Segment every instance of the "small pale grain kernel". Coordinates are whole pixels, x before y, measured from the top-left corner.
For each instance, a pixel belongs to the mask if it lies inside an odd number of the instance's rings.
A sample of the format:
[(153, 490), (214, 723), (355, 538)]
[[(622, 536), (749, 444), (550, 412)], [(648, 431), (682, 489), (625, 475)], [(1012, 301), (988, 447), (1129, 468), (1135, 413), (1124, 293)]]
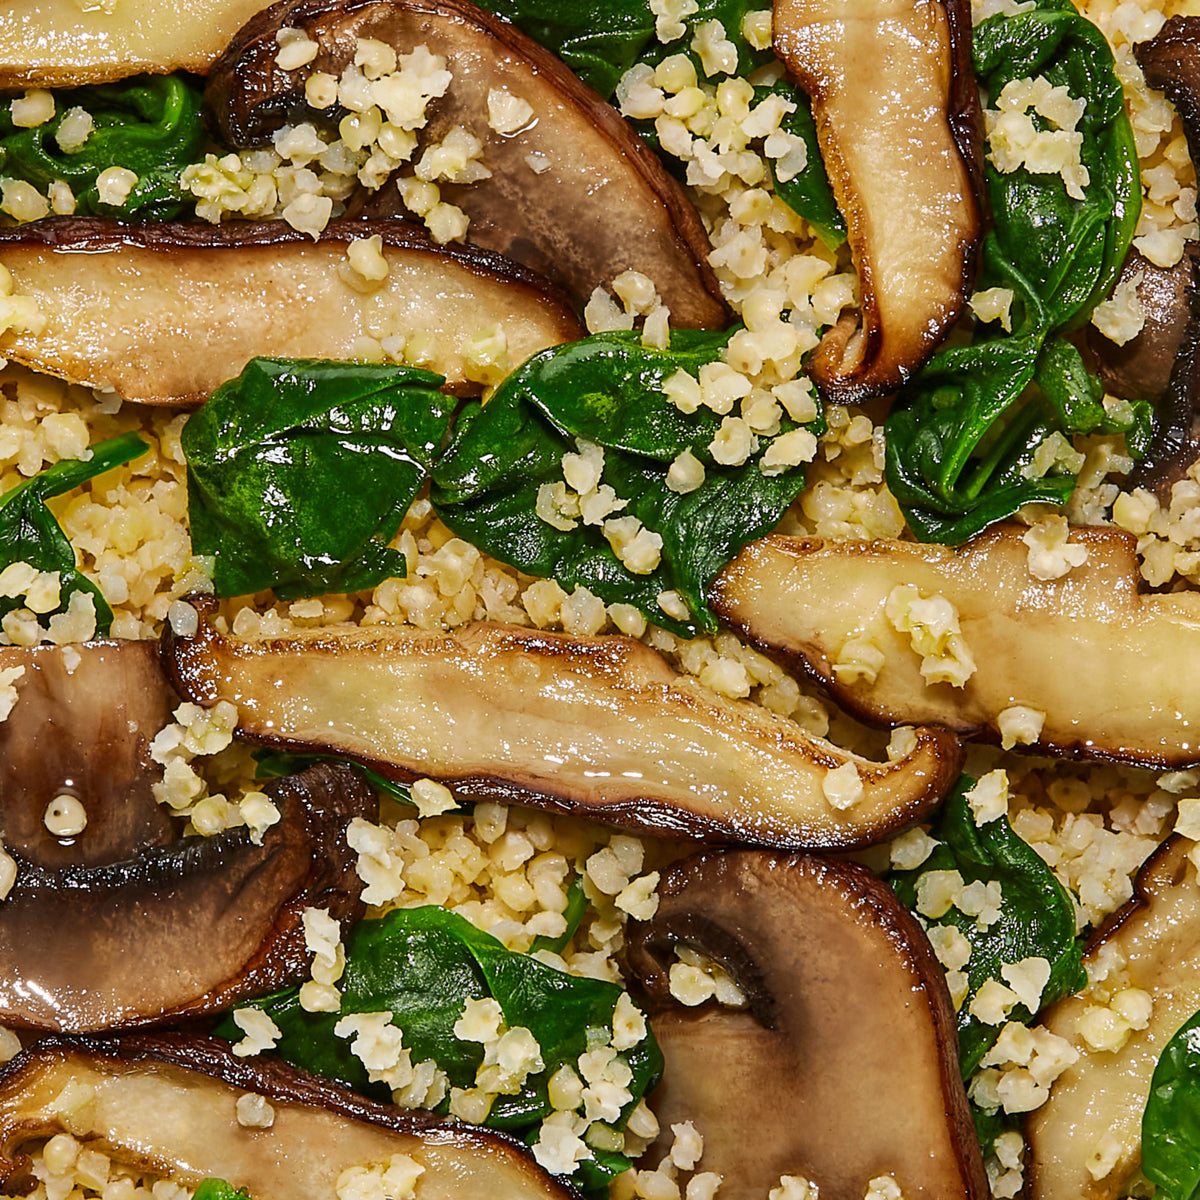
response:
[(82, 802), (75, 795), (63, 794), (54, 798), (47, 807), (44, 814), (44, 825), (54, 836), (62, 838), (72, 838), (81, 834), (87, 825), (87, 812)]
[(14, 99), (11, 103), (10, 112), (13, 125), (19, 128), (32, 128), (40, 126), (53, 119), (55, 112), (55, 102), (52, 93), (44, 89), (30, 89), (21, 97)]
[(264, 1097), (255, 1093), (245, 1093), (238, 1098), (235, 1108), (238, 1124), (244, 1128), (257, 1129), (269, 1129), (275, 1122), (275, 1110)]

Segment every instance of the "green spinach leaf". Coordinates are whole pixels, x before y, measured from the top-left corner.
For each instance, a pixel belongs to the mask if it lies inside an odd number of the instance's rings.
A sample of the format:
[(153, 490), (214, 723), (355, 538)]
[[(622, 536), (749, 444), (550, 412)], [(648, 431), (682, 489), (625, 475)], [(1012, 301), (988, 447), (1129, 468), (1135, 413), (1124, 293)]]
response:
[[(1005, 816), (978, 827), (966, 796), (976, 782), (964, 775), (946, 802), (930, 832), (939, 844), (920, 868), (895, 872), (889, 880), (903, 903), (915, 909), (918, 879), (929, 870), (958, 870), (966, 884), (999, 882), (1003, 898), (999, 919), (982, 930), (973, 918), (953, 908), (934, 923), (957, 926), (972, 948), (966, 968), (969, 990), (958, 1014), (960, 1064), (964, 1078), (970, 1078), (999, 1033), (999, 1026), (987, 1026), (969, 1013), (970, 1002), (987, 979), (1001, 980), (1000, 966), (1036, 956), (1047, 959), (1052, 971), (1042, 996), (1043, 1006), (1080, 989), (1086, 982), (1071, 899), (1040, 857), (1014, 832)], [(1030, 1022), (1035, 1015), (1018, 1004), (1009, 1018)]]
[[(127, 433), (94, 445), (91, 459), (60, 461), (0, 496), (0, 571), (14, 563), (24, 562), (40, 571), (60, 573), (60, 605), (54, 612), (64, 612), (75, 592), (91, 595), (95, 606), (97, 634), (108, 634), (113, 614), (98, 587), (77, 569), (75, 551), (46, 504), (46, 500), (70, 491), (111, 469), (137, 458), (148, 449), (147, 443), (135, 433)], [(0, 616), (23, 605), (23, 597), (0, 597)]]
[[(166, 76), (143, 76), (116, 83), (55, 92), (56, 114), (49, 122), (33, 128), (15, 127), (8, 104), (0, 105), (0, 175), (24, 179), (43, 191), (56, 179), (69, 183), (76, 197), (76, 214), (102, 214), (127, 219), (168, 220), (181, 214), (192, 200), (178, 185), (181, 170), (199, 157), (205, 140), (202, 118), (202, 84), (188, 76), (177, 74)], [(100, 200), (96, 179), (107, 168), (116, 166), (130, 169), (139, 178), (126, 199), (117, 207)], [(79, 149), (63, 150), (56, 141), (65, 119), (74, 109), (82, 109), (92, 117), (93, 129)]]
[(1037, 463), (1036, 449), (1057, 433), (1122, 432), (1135, 456), (1143, 451), (1150, 433), (1150, 409), (1142, 404), (1109, 415), (1100, 403), (1103, 391), (1086, 370), (1076, 348), (1060, 335), (1080, 325), (1112, 287), (1132, 238), (1140, 210), (1140, 185), (1135, 147), (1111, 53), (1101, 32), (1066, 0), (1040, 0), (1037, 8), (1015, 16), (996, 15), (975, 29), (973, 55), (979, 81), (994, 103), (1006, 83), (1039, 75), (1087, 103), (1076, 129), (1082, 135), (1081, 160), (1090, 175), (1082, 199), (1072, 197), (1060, 175), (1034, 174), (1022, 167), (1005, 175), (988, 162), (984, 171), (995, 224), (984, 240), (978, 290), (1000, 287), (1014, 291), (1010, 334), (993, 324), (977, 326), (973, 344), (942, 349), (901, 391), (887, 423), (887, 480), (918, 538), (929, 541), (959, 542), (1032, 501), (1064, 502), (1076, 478), (1068, 462)]
[(251, 361), (238, 379), (222, 385), (186, 425), (181, 439), (187, 459), (190, 519), (195, 553), (215, 557), (214, 584), (219, 595), (245, 595), (272, 587), (281, 599), (359, 590), (406, 571), (403, 555), (387, 547), (443, 443), (456, 402), (439, 391), (443, 377), (411, 367), (259, 358)]
[[(460, 418), (453, 443), (433, 470), (431, 499), (441, 519), (457, 533), (499, 559), (529, 573), (556, 579), (567, 590), (582, 584), (607, 601), (631, 603), (657, 623), (688, 635), (717, 628), (705, 597), (710, 582), (746, 542), (773, 527), (802, 488), (805, 472), (797, 467), (773, 477), (764, 476), (753, 458), (740, 467), (718, 466), (708, 450), (722, 419), (706, 407), (686, 416), (661, 394), (664, 381), (680, 367), (695, 375), (703, 364), (716, 361), (732, 332), (674, 331), (669, 352), (644, 347), (637, 333), (606, 333), (537, 354), (506, 379), (487, 404), (470, 409)], [(599, 526), (579, 522), (566, 531), (534, 516), (540, 488), (563, 481), (562, 455), (576, 450), (576, 439), (599, 444), (605, 451), (602, 481), (629, 505), (613, 516), (633, 515), (663, 539), (660, 565), (648, 574), (633, 574), (617, 557)], [(681, 495), (665, 485), (671, 461), (687, 449), (705, 466), (705, 482), (695, 490)], [(659, 606), (658, 595), (673, 590), (681, 595), (691, 612), (683, 621), (670, 617)], [(824, 428), (819, 420), (809, 427), (818, 435)]]
[(250, 1200), (249, 1193), (244, 1189), (236, 1189), (225, 1180), (211, 1177), (201, 1181), (193, 1196), (193, 1200)]
[(1146, 1177), (1158, 1187), (1161, 1200), (1200, 1200), (1200, 1012), (1180, 1028), (1165, 1046), (1154, 1072), (1142, 1121), (1141, 1167)]

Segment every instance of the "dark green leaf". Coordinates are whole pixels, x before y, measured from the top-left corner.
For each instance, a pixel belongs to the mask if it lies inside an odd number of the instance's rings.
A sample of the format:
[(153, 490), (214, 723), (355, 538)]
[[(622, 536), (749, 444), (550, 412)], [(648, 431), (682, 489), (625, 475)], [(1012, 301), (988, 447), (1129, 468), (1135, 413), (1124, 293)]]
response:
[(560, 955), (574, 936), (588, 908), (589, 903), (583, 889), (582, 878), (579, 874), (574, 874), (567, 889), (567, 901), (563, 915), (566, 922), (566, 927), (561, 935), (553, 938), (542, 934), (535, 938), (531, 948), (532, 951), (547, 950)]
[[(1002, 981), (1000, 967), (1031, 957), (1043, 957), (1050, 963), (1051, 974), (1042, 996), (1043, 1006), (1080, 989), (1086, 982), (1071, 899), (1040, 857), (1014, 832), (1004, 816), (978, 827), (966, 795), (976, 781), (964, 775), (939, 813), (930, 835), (940, 843), (920, 868), (894, 873), (890, 881), (902, 902), (914, 908), (919, 877), (929, 870), (958, 870), (965, 883), (997, 881), (1001, 886), (1003, 902), (999, 919), (984, 930), (977, 926), (975, 918), (953, 909), (933, 923), (956, 926), (972, 945), (966, 969), (969, 991), (958, 1013), (961, 1072), (968, 1079), (999, 1034), (999, 1027), (984, 1024), (969, 1014), (971, 999), (987, 979)], [(1034, 1015), (1019, 1004), (1009, 1018), (1029, 1023)]]
[[(170, 76), (142, 76), (116, 83), (55, 92), (56, 114), (51, 121), (31, 129), (14, 127), (8, 105), (0, 105), (0, 175), (24, 179), (43, 191), (56, 179), (68, 182), (76, 195), (76, 214), (103, 214), (127, 219), (164, 220), (179, 216), (192, 199), (180, 189), (179, 178), (184, 167), (197, 159), (205, 142), (202, 118), (202, 83), (178, 73)], [(127, 168), (137, 174), (139, 180), (121, 206), (103, 204), (95, 183), (102, 170), (115, 166)], [(76, 107), (90, 113), (95, 127), (82, 147), (71, 152), (61, 150), (56, 139), (64, 117)]]
[(413, 368), (376, 364), (254, 359), (238, 379), (222, 385), (185, 426), (182, 441), (188, 464), (189, 506), (194, 552), (215, 557), (214, 581), (218, 595), (244, 595), (273, 587), (280, 599), (360, 590), (406, 570), (403, 556), (387, 547), (443, 443), (455, 402), (439, 390), (442, 377)]
[(1165, 1046), (1154, 1072), (1141, 1127), (1141, 1167), (1146, 1177), (1162, 1190), (1157, 1194), (1162, 1200), (1200, 1200), (1200, 1012), (1180, 1028)]
[[(0, 571), (13, 563), (24, 562), (40, 571), (59, 572), (61, 604), (56, 612), (66, 611), (72, 594), (79, 592), (92, 595), (95, 607), (97, 632), (102, 636), (108, 633), (113, 614), (97, 586), (77, 569), (75, 551), (47, 506), (46, 500), (70, 491), (111, 469), (137, 458), (149, 447), (136, 433), (127, 433), (107, 440), (92, 447), (92, 457), (87, 460), (62, 460), (0, 496)], [(23, 597), (0, 598), (0, 616), (23, 605)]]
[[(488, 403), (463, 415), (450, 449), (434, 469), (431, 499), (442, 520), (457, 533), (494, 556), (532, 574), (553, 578), (568, 590), (581, 584), (607, 601), (634, 604), (654, 622), (684, 633), (716, 630), (705, 596), (710, 582), (746, 542), (773, 527), (803, 486), (804, 471), (796, 468), (774, 477), (764, 476), (753, 458), (741, 467), (718, 467), (708, 449), (722, 419), (706, 408), (686, 416), (662, 395), (662, 383), (681, 366), (695, 375), (703, 364), (717, 360), (731, 332), (675, 331), (668, 353), (644, 347), (637, 333), (602, 334), (537, 355), (508, 377)], [(648, 575), (632, 574), (617, 558), (599, 527), (581, 523), (564, 532), (534, 516), (540, 486), (562, 481), (562, 456), (576, 450), (575, 438), (597, 443), (605, 449), (604, 482), (630, 503), (616, 516), (632, 515), (664, 538), (660, 565)], [(706, 466), (705, 483), (684, 496), (667, 489), (666, 475), (673, 458), (688, 449)], [(691, 618), (678, 622), (664, 615), (656, 598), (665, 590), (679, 591), (690, 608)]]

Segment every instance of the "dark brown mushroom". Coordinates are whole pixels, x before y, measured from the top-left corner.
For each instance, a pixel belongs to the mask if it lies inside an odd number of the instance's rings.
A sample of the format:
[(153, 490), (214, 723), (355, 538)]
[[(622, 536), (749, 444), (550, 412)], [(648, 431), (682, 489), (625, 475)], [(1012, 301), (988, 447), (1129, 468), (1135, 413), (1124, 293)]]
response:
[(9, 0), (0, 23), (0, 90), (27, 87), (71, 87), (112, 81), (141, 73), (162, 74), (177, 70), (204, 72), (215, 59), (238, 28), (265, 4), (263, 0), (120, 0), (116, 3), (79, 4), (74, 0)]
[[(305, 80), (312, 71), (339, 75), (353, 60), (357, 38), (378, 39), (406, 54), (419, 44), (445, 59), (453, 78), (447, 95), (431, 103), (423, 140), (437, 141), (451, 125), (462, 125), (483, 142), (483, 160), (492, 177), (467, 186), (445, 186), (442, 193), (470, 217), (469, 241), (514, 259), (564, 285), (582, 307), (597, 286), (608, 286), (623, 269), (634, 268), (652, 278), (677, 327), (722, 328), (728, 316), (707, 259), (711, 246), (695, 210), (660, 162), (610, 105), (573, 75), (560, 60), (504, 20), (463, 0), (284, 0), (246, 24), (212, 71), (207, 95), (223, 131), (234, 145), (255, 144), (274, 127), (303, 113)], [(526, 129), (500, 134), (489, 125), (488, 94), (496, 88), (527, 102), (535, 113)], [(284, 71), (276, 65), (281, 27), (301, 29), (322, 47), (316, 58), (302, 70)], [(371, 216), (402, 210), (396, 188), (390, 182), (366, 206)]]
[[(821, 1200), (862, 1200), (873, 1178), (891, 1174), (907, 1200), (983, 1200), (989, 1190), (958, 1067), (955, 1019), (942, 972), (920, 927), (885, 884), (858, 865), (805, 856), (741, 851), (703, 854), (673, 865), (663, 875), (658, 913), (630, 935), (630, 966), (647, 988), (650, 1023), (665, 1057), (664, 1080), (652, 1103), (662, 1127), (690, 1119), (705, 1140), (701, 1169), (722, 1174), (721, 1196), (734, 1200), (759, 1200), (788, 1173), (817, 1184)], [(747, 1008), (684, 1007), (669, 993), (668, 972), (675, 946), (689, 947), (720, 962), (748, 998)]]
[(826, 334), (808, 367), (821, 393), (841, 404), (895, 391), (932, 354), (963, 309), (972, 280), (975, 252), (981, 229), (982, 116), (970, 56), (970, 12), (967, 0), (892, 0), (861, 11), (841, 0), (774, 0), (774, 46), (790, 75), (811, 98), (821, 151), (840, 210), (844, 215), (862, 297), (862, 324), (840, 323)]
[[(202, 617), (195, 637), (164, 636), (164, 662), (181, 692), (203, 706), (228, 699), (238, 707), (240, 736), (261, 743), (354, 758), (395, 779), (436, 778), (465, 798), (511, 801), (565, 811), (652, 833), (786, 846), (847, 847), (867, 844), (912, 822), (937, 804), (959, 773), (960, 752), (955, 738), (943, 730), (920, 729), (908, 755), (880, 764), (851, 754), (756, 706), (724, 699), (679, 674), (647, 645), (624, 637), (579, 638), (481, 621), (447, 633), (342, 625), (263, 641), (222, 636)], [(836, 807), (824, 787), (831, 771), (853, 765), (862, 795)]]
[[(48, 1038), (18, 1057), (0, 1072), (0, 1188), (8, 1195), (32, 1185), (29, 1156), (35, 1144), (67, 1130), (123, 1165), (167, 1176), (190, 1189), (206, 1178), (220, 1178), (258, 1200), (329, 1200), (341, 1173), (351, 1167), (386, 1167), (393, 1155), (408, 1155), (423, 1169), (415, 1194), (426, 1200), (570, 1200), (578, 1194), (540, 1168), (523, 1145), (505, 1134), (372, 1102), (336, 1085), (276, 1062), (256, 1063), (234, 1057), (226, 1044), (213, 1040), (168, 1035), (114, 1039)], [(236, 1102), (247, 1093), (262, 1097), (274, 1112), (269, 1128), (248, 1128), (237, 1121)], [(69, 1083), (86, 1102), (64, 1114), (59, 1098)]]
[(21, 1027), (75, 1032), (160, 1023), (169, 1018), (218, 1011), (244, 998), (265, 994), (304, 976), (308, 964), (301, 919), (306, 906), (326, 908), (337, 919), (359, 916), (361, 886), (345, 836), (349, 819), (373, 812), (375, 796), (350, 768), (323, 764), (264, 786), (282, 815), (256, 846), (244, 826), (209, 838), (190, 837), (109, 864), (39, 866), (16, 854), (17, 880), (0, 907), (0, 1022)]
[[(421, 362), (444, 374), (457, 391), (468, 387), (463, 344), (480, 332), (498, 328), (506, 334), (508, 362), (515, 366), (539, 350), (578, 338), (584, 333), (563, 295), (544, 278), (478, 247), (437, 246), (421, 227), (399, 220), (332, 222), (316, 241), (282, 223), (161, 223), (135, 227), (100, 218), (60, 218), (0, 230), (0, 262), (11, 271), (18, 291), (35, 299), (47, 325), (39, 332), (0, 335), (0, 353), (33, 369), (78, 383), (115, 390), (123, 399), (149, 403), (197, 404), (226, 379), (235, 378), (253, 356), (353, 359), (361, 355), (361, 338), (420, 335), (434, 356)], [(389, 275), (372, 288), (352, 280), (346, 255), (348, 242), (379, 234)]]

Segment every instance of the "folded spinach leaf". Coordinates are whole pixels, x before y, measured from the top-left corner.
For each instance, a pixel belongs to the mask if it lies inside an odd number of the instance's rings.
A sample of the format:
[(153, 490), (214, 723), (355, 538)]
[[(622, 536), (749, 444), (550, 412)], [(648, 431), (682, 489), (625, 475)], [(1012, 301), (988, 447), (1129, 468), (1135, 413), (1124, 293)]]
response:
[[(75, 551), (46, 504), (46, 500), (72, 490), (107, 471), (138, 457), (148, 449), (147, 443), (135, 433), (125, 433), (93, 446), (91, 459), (60, 461), (0, 496), (0, 571), (14, 563), (24, 562), (40, 571), (59, 573), (61, 602), (55, 612), (65, 611), (73, 593), (91, 594), (95, 605), (97, 634), (108, 634), (113, 615), (99, 588), (77, 569)], [(0, 616), (23, 605), (22, 597), (0, 598)]]
[(995, 15), (974, 30), (973, 57), (980, 84), (994, 101), (1008, 81), (1041, 76), (1087, 102), (1076, 129), (1082, 134), (1081, 160), (1091, 176), (1081, 200), (1070, 196), (1060, 175), (1033, 174), (1023, 167), (1004, 175), (988, 161), (984, 170), (995, 226), (984, 238), (978, 290), (1000, 287), (1014, 291), (1011, 334), (994, 324), (977, 326), (972, 344), (942, 349), (901, 391), (886, 426), (888, 482), (916, 535), (925, 541), (959, 542), (1032, 501), (1064, 502), (1074, 487), (1075, 475), (1067, 466), (1035, 467), (1035, 450), (1055, 433), (1123, 432), (1134, 456), (1143, 452), (1150, 435), (1150, 409), (1143, 404), (1109, 415), (1099, 402), (1103, 394), (1072, 344), (1059, 335), (1080, 326), (1113, 285), (1131, 241), (1140, 211), (1140, 184), (1135, 147), (1112, 54), (1101, 32), (1066, 0), (1039, 0), (1037, 8), (1015, 16)]
[[(929, 870), (958, 870), (965, 883), (997, 881), (1001, 886), (1002, 904), (999, 919), (985, 929), (978, 928), (975, 918), (952, 908), (932, 924), (955, 925), (972, 946), (966, 969), (969, 990), (958, 1013), (960, 1067), (965, 1080), (971, 1076), (998, 1036), (1001, 1027), (986, 1025), (969, 1013), (971, 999), (988, 979), (1002, 980), (1000, 967), (1031, 957), (1044, 957), (1052, 969), (1042, 996), (1042, 1006), (1078, 990), (1086, 984), (1071, 899), (1041, 858), (1014, 832), (1005, 816), (978, 827), (966, 796), (976, 781), (963, 775), (940, 812), (929, 833), (939, 844), (920, 868), (894, 872), (889, 880), (901, 901), (915, 909), (918, 879)], [(1008, 1018), (1029, 1023), (1035, 1015), (1019, 1004)]]
[[(677, 330), (666, 352), (643, 346), (638, 332), (600, 334), (537, 354), (507, 378), (487, 404), (467, 409), (459, 418), (453, 443), (432, 471), (431, 501), (442, 520), (460, 536), (520, 570), (557, 580), (566, 590), (582, 584), (607, 601), (634, 604), (655, 623), (685, 634), (717, 629), (705, 597), (711, 580), (747, 542), (773, 527), (803, 487), (804, 470), (796, 467), (774, 477), (763, 476), (754, 457), (738, 468), (716, 465), (708, 448), (723, 419), (705, 407), (684, 415), (661, 393), (663, 382), (680, 367), (695, 375), (704, 364), (716, 361), (732, 333)], [(599, 526), (579, 523), (564, 531), (534, 516), (540, 487), (563, 480), (562, 457), (577, 450), (576, 439), (599, 444), (605, 452), (602, 482), (628, 503), (615, 517), (632, 515), (663, 538), (660, 566), (647, 574), (633, 574), (619, 561)], [(665, 486), (671, 461), (687, 449), (706, 467), (704, 484), (682, 495)], [(658, 595), (674, 589), (691, 610), (686, 620), (670, 618), (659, 606)], [(816, 435), (825, 428), (821, 419), (809, 426)], [(797, 426), (784, 420), (785, 432)]]
[[(526, 955), (507, 950), (498, 940), (443, 908), (395, 909), (381, 918), (361, 921), (345, 938), (346, 970), (338, 985), (343, 999), (339, 1013), (308, 1013), (300, 1007), (297, 988), (252, 1003), (268, 1013), (282, 1032), (274, 1050), (292, 1065), (343, 1082), (365, 1094), (389, 1101), (388, 1087), (370, 1081), (364, 1065), (350, 1052), (350, 1041), (332, 1032), (341, 1015), (390, 1011), (414, 1063), (433, 1058), (456, 1087), (473, 1087), (483, 1051), (478, 1043), (459, 1040), (452, 1031), (468, 1000), (494, 997), (501, 1007), (506, 1026), (528, 1028), (540, 1046), (545, 1069), (529, 1077), (519, 1095), (497, 1097), (485, 1125), (532, 1137), (540, 1121), (552, 1112), (547, 1082), (564, 1062), (576, 1068), (579, 1056), (589, 1049), (589, 1029), (611, 1032), (614, 1009), (623, 990), (616, 984), (568, 975)], [(632, 1070), (631, 1099), (620, 1123), (662, 1074), (662, 1055), (649, 1031), (645, 1039), (619, 1055)], [(238, 1041), (242, 1032), (228, 1019), (215, 1032)], [(630, 1163), (618, 1154), (605, 1174), (618, 1173)]]
[(456, 402), (439, 390), (443, 377), (422, 370), (391, 365), (259, 358), (251, 361), (237, 379), (222, 385), (185, 426), (181, 440), (187, 458), (190, 519), (195, 554), (215, 557), (214, 583), (219, 596), (246, 595), (271, 587), (281, 599), (359, 590), (406, 572), (403, 555), (387, 547), (443, 443)]
[(1141, 1128), (1141, 1168), (1146, 1177), (1158, 1187), (1160, 1200), (1200, 1200), (1200, 1013), (1196, 1013), (1180, 1028), (1165, 1046), (1154, 1071)]
[[(192, 200), (181, 188), (178, 180), (184, 167), (198, 159), (205, 141), (202, 117), (202, 83), (192, 77), (179, 74), (164, 76), (142, 76), (121, 82), (55, 92), (56, 114), (49, 122), (30, 129), (14, 126), (8, 104), (0, 105), (0, 175), (23, 179), (44, 191), (55, 179), (69, 183), (76, 197), (76, 214), (102, 214), (126, 219), (167, 220), (180, 215)], [(131, 169), (139, 178), (125, 201), (119, 207), (102, 202), (95, 183), (102, 171), (115, 166)], [(94, 128), (80, 148), (64, 152), (56, 140), (65, 117), (79, 107), (91, 116)]]

